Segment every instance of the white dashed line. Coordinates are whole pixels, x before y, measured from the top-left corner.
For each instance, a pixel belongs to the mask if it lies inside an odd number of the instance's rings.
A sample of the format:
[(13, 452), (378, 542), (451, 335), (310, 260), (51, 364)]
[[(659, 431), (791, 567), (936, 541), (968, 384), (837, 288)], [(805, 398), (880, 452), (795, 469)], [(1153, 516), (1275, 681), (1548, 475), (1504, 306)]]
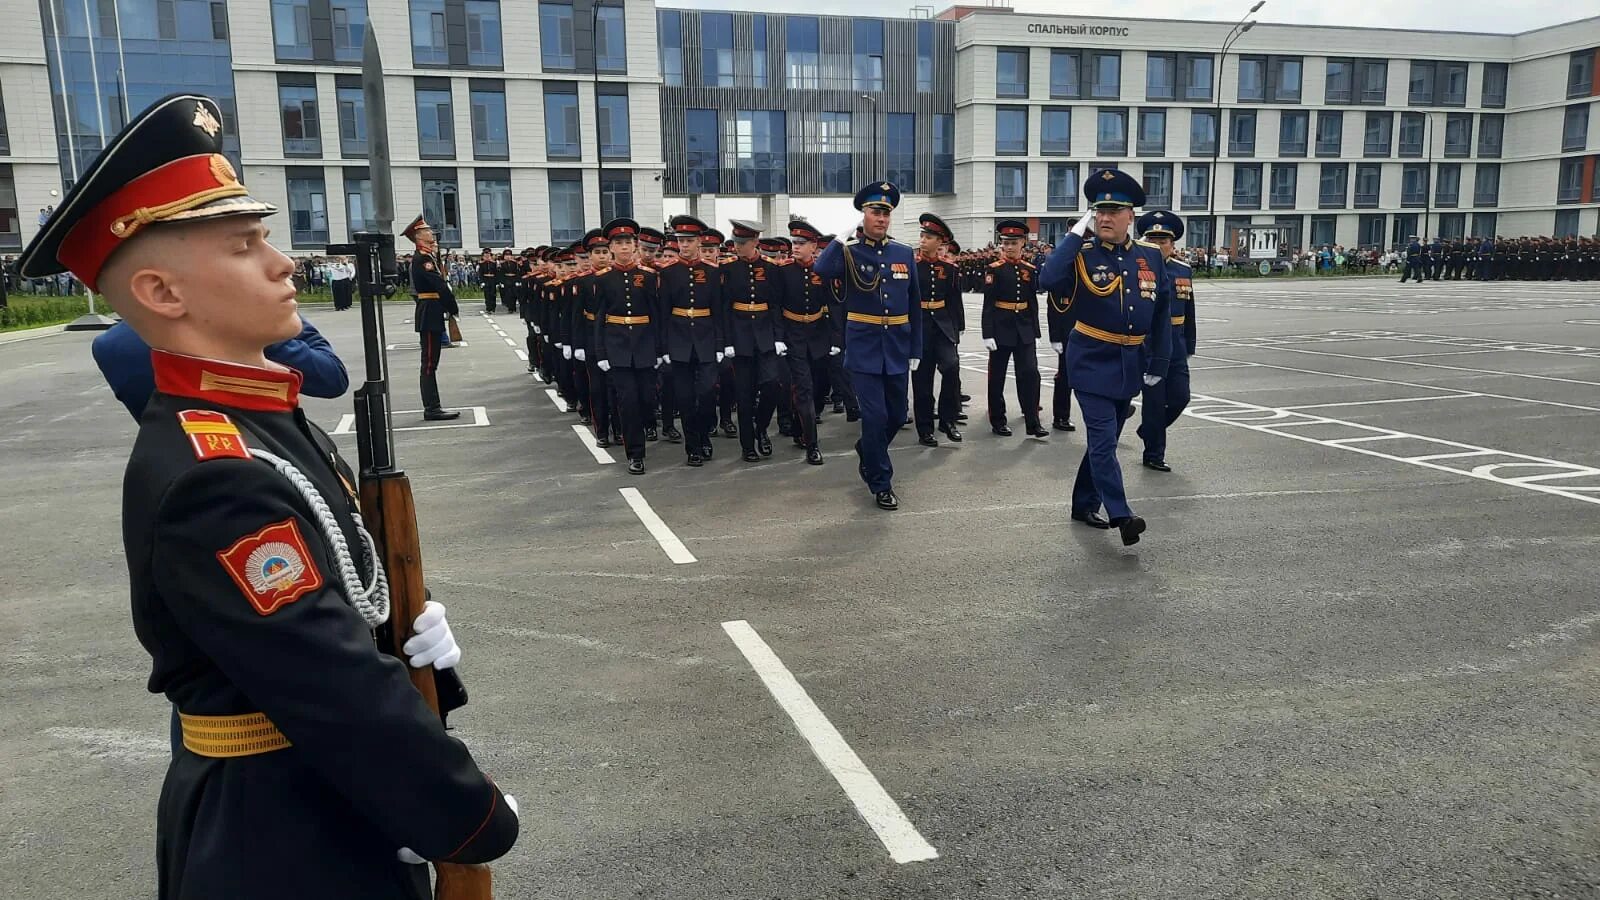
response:
[(617, 461), (612, 458), (608, 451), (598, 446), (594, 436), (587, 426), (575, 422), (571, 427), (599, 464), (613, 464)]
[(647, 529), (660, 545), (671, 561), (676, 564), (685, 564), (697, 562), (696, 558), (658, 515), (654, 511), (636, 488), (625, 487), (618, 490)]

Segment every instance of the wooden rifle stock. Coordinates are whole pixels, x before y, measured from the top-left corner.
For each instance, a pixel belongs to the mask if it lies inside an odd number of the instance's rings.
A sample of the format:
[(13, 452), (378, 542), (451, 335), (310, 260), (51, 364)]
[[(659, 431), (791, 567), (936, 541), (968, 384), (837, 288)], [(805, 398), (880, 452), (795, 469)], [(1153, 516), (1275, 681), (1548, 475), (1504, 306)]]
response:
[[(410, 636), (410, 624), (422, 613), (426, 599), (413, 495), (408, 477), (402, 472), (392, 471), (385, 473), (365, 473), (360, 486), (360, 505), (363, 518), (378, 545), (389, 581), (391, 646), (382, 649), (402, 660), (407, 660), (402, 648)], [(491, 869), (482, 864), (467, 865), (435, 862), (435, 900), (493, 900)], [(438, 713), (440, 706), (432, 667), (414, 668), (406, 665), (411, 680), (433, 712)]]

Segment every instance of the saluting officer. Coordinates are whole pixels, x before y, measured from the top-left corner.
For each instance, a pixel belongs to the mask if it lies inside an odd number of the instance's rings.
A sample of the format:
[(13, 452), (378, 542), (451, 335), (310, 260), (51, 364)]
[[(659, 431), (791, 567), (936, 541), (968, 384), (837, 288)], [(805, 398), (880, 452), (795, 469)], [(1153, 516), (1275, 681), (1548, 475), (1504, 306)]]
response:
[(1166, 463), (1167, 430), (1176, 422), (1190, 401), (1190, 369), (1188, 358), (1195, 352), (1196, 332), (1191, 266), (1175, 254), (1175, 244), (1185, 234), (1182, 218), (1169, 210), (1155, 210), (1140, 216), (1136, 223), (1143, 239), (1159, 248), (1163, 257), (1173, 293), (1170, 310), (1171, 332), (1169, 350), (1169, 363), (1165, 378), (1156, 384), (1143, 387), (1141, 406), (1141, 423), (1137, 432), (1144, 444), (1142, 465), (1155, 471), (1170, 472), (1172, 467)]
[(729, 344), (723, 352), (732, 357), (739, 419), (738, 435), (745, 462), (754, 462), (773, 453), (768, 431), (776, 407), (779, 358), (788, 352), (781, 335), (782, 286), (773, 265), (759, 256), (760, 225), (749, 221), (731, 220), (736, 258), (721, 267), (723, 293), (729, 309)]
[(1028, 231), (1024, 222), (1003, 219), (996, 227), (1002, 256), (989, 265), (984, 276), (982, 323), (983, 346), (989, 351), (988, 392), (990, 425), (995, 434), (1008, 437), (1013, 433), (1007, 422), (1004, 392), (1008, 363), (1014, 360), (1016, 391), (1027, 434), (1038, 438), (1049, 437), (1039, 420), (1040, 377), (1035, 346), (1040, 333), (1037, 297), (1039, 282), (1036, 267), (1021, 256)]
[(880, 509), (895, 510), (900, 506), (892, 485), (893, 469), (888, 447), (897, 432), (905, 425), (909, 374), (917, 369), (922, 353), (923, 332), (915, 258), (912, 249), (887, 237), (892, 214), (902, 195), (894, 184), (886, 181), (869, 184), (856, 193), (853, 205), (864, 214), (859, 237), (829, 243), (814, 266), (824, 278), (842, 279), (845, 322), (844, 358), (860, 408), (861, 436), (855, 445), (860, 461), (858, 469)]
[(411, 283), (416, 302), (413, 320), (421, 348), (420, 392), (424, 408), (424, 419), (429, 421), (452, 420), (460, 417), (460, 411), (443, 409), (436, 375), (448, 318), (459, 316), (459, 307), (437, 254), (437, 244), (433, 230), (420, 214), (401, 233), (417, 247), (411, 258)]
[(829, 315), (829, 305), (832, 295), (825, 281), (813, 268), (821, 232), (804, 219), (792, 219), (789, 224), (792, 259), (779, 262), (778, 273), (783, 282), (782, 311), (789, 372), (792, 418), (795, 443), (806, 450), (806, 461), (814, 466), (823, 464), (817, 432), (821, 409), (820, 399), (827, 386), (831, 357), (843, 351), (835, 342), (834, 327)]
[(617, 218), (606, 224), (604, 234), (611, 252), (611, 267), (596, 271), (591, 286), (595, 319), (590, 351), (598, 369), (609, 378), (618, 401), (617, 411), (631, 475), (645, 473), (646, 425), (656, 398), (656, 371), (666, 360), (664, 336), (659, 327), (659, 287), (657, 273), (639, 262), (638, 223), (628, 218)]
[[(913, 415), (920, 443), (927, 446), (939, 446), (934, 434), (936, 415), (938, 430), (954, 442), (962, 442), (963, 436), (956, 423), (960, 412), (959, 338), (964, 326), (964, 313), (957, 267), (946, 251), (954, 236), (945, 221), (931, 213), (925, 213), (918, 218), (921, 228), (917, 267), (924, 346), (923, 357), (929, 363), (918, 367), (912, 377)], [(934, 398), (933, 382), (936, 371), (942, 381), (936, 406)]]
[[(1065, 297), (1072, 328), (1067, 340), (1066, 361), (1087, 434), (1087, 446), (1073, 489), (1071, 518), (1097, 528), (1118, 527), (1124, 546), (1137, 543), (1147, 524), (1128, 506), (1115, 447), (1124, 421), (1131, 415), (1131, 400), (1145, 386), (1158, 384), (1166, 372), (1171, 338), (1171, 286), (1159, 248), (1132, 239), (1133, 209), (1145, 202), (1144, 190), (1134, 178), (1114, 168), (1095, 171), (1082, 187), (1091, 209), (1056, 247), (1041, 272), (1044, 287)], [(1111, 519), (1099, 514), (1102, 502)]]
[(726, 332), (726, 309), (722, 299), (719, 271), (702, 260), (703, 239), (709, 227), (694, 216), (678, 215), (669, 223), (678, 241), (678, 260), (660, 270), (661, 310), (673, 389), (682, 411), (685, 448), (688, 466), (699, 467), (713, 454), (710, 437), (716, 425), (715, 390), (718, 364), (722, 363), (728, 340)]

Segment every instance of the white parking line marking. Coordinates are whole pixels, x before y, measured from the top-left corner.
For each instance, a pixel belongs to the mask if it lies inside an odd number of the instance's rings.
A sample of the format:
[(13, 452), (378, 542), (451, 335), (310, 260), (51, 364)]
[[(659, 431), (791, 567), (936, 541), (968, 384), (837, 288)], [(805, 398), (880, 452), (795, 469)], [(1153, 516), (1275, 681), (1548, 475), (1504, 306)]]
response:
[(1466, 393), (1435, 396), (1389, 399), (1366, 401), (1352, 401), (1286, 406), (1281, 408), (1287, 410), (1295, 411), (1313, 409), (1419, 402), (1480, 397), (1480, 394)]
[(923, 837), (773, 651), (745, 620), (722, 622), (725, 631), (809, 744), (819, 761), (827, 768), (855, 805), (859, 813), (880, 839), (894, 861), (901, 864), (936, 859), (939, 853)]
[(524, 362), (528, 361), (528, 356), (526, 351), (521, 349), (515, 349), (514, 351), (518, 358)]
[[(472, 419), (460, 419), (444, 424), (429, 424), (410, 426), (391, 426), (394, 432), (461, 428), (486, 427), (491, 424), (484, 406), (472, 407), (446, 408), (472, 412)], [(342, 416), (337, 427), (329, 433), (335, 435), (353, 434), (355, 430), (355, 415), (347, 413)], [(400, 417), (423, 414), (424, 410), (394, 410), (390, 412), (391, 422)]]
[(607, 450), (598, 446), (595, 438), (589, 428), (579, 423), (574, 423), (571, 427), (594, 457), (599, 464), (614, 464), (616, 461)]
[[(1600, 387), (1600, 382), (1552, 376), (1465, 367), (1398, 359), (1394, 359), (1393, 364), (1463, 372), (1474, 374), (1520, 378), (1597, 387)], [(1372, 357), (1282, 346), (1266, 348), (1279, 352), (1296, 353), (1347, 359), (1364, 362), (1383, 361)]]
[(618, 490), (673, 563), (680, 564), (696, 563), (696, 558), (649, 505), (637, 488), (625, 487)]
[(564, 413), (567, 411), (565, 403), (560, 397), (557, 389), (546, 389), (545, 393), (557, 410)]
[(515, 341), (508, 337), (503, 337), (504, 342), (509, 346), (515, 348), (516, 346)]

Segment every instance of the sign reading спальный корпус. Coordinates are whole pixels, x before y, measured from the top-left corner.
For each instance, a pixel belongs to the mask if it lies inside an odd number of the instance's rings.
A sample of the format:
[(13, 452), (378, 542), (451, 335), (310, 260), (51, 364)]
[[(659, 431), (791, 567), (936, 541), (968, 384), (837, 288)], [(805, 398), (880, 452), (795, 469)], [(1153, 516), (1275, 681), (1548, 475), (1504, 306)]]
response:
[(1028, 33), (1033, 34), (1084, 36), (1122, 37), (1129, 36), (1131, 29), (1123, 26), (1076, 24), (1036, 23), (1028, 24)]

